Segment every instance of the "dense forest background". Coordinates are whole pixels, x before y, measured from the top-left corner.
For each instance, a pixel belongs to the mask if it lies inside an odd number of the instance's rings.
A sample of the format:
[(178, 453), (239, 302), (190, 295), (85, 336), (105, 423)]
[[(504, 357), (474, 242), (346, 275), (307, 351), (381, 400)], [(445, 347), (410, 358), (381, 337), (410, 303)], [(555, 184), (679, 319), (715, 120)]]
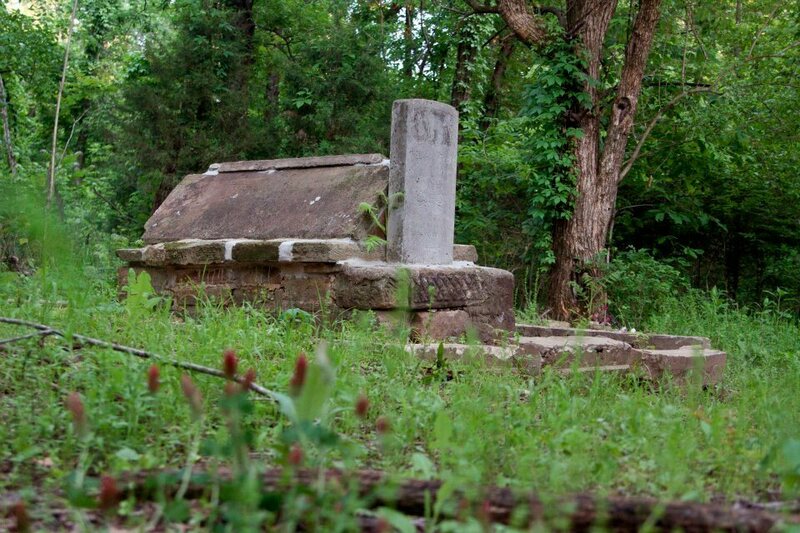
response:
[[(51, 161), (55, 161), (51, 208), (82, 252), (109, 267), (98, 275), (113, 275), (112, 249), (138, 240), (145, 220), (183, 176), (222, 161), (358, 152), (387, 152), (391, 104), (396, 98), (419, 97), (449, 102), (461, 111), (456, 241), (477, 245), (483, 263), (511, 269), (516, 275), (521, 306), (542, 295), (552, 258), (552, 224), (570, 216), (575, 180), (567, 144), (573, 132), (563, 126), (581, 69), (560, 38), (536, 48), (519, 41), (500, 16), (476, 11), (474, 2), (422, 0), (395, 2), (379, 0), (170, 0), (0, 1), (0, 116), (3, 122), (0, 200), (0, 254), (7, 268), (35, 268), (38, 254), (32, 237), (38, 227), (32, 212), (47, 199)], [(598, 258), (613, 314), (629, 321), (637, 318), (648, 301), (691, 287), (715, 288), (741, 304), (767, 306), (788, 314), (800, 314), (800, 186), (798, 136), (800, 129), (800, 2), (769, 0), (665, 0), (653, 43), (620, 186), (608, 253)], [(606, 36), (602, 77), (594, 82), (602, 98), (611, 97), (638, 3), (620, 0)], [(64, 74), (57, 130), (54, 136), (57, 97)], [(557, 9), (544, 20), (557, 24)]]

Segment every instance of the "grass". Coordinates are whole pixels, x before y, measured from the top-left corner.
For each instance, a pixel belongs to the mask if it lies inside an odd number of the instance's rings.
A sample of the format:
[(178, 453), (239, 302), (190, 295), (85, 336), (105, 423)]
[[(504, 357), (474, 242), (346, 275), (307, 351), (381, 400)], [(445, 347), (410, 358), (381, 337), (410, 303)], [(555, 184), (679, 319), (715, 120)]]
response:
[[(279, 316), (251, 307), (223, 309), (207, 302), (193, 318), (172, 315), (152, 300), (134, 304), (119, 303), (111, 283), (89, 281), (78, 269), (65, 274), (52, 270), (26, 279), (5, 273), (0, 284), (0, 315), (22, 318), (218, 368), (223, 350), (235, 348), (242, 368), (255, 368), (260, 385), (286, 393), (298, 353), (314, 354), (323, 341), (337, 378), (319, 419), (342, 437), (342, 443), (330, 448), (306, 446), (307, 464), (384, 469), (400, 476), (441, 478), (463, 487), (496, 484), (558, 494), (585, 490), (653, 495), (669, 499), (709, 500), (713, 497), (760, 499), (796, 496), (800, 459), (793, 444), (800, 438), (800, 333), (796, 322), (771, 312), (747, 312), (733, 307), (717, 295), (694, 294), (664, 301), (642, 330), (710, 336), (714, 345), (729, 352), (723, 385), (715, 389), (681, 388), (665, 383), (656, 388), (620, 375), (579, 375), (567, 378), (546, 372), (531, 379), (507, 369), (450, 362), (454, 380), (428, 380), (427, 366), (405, 352), (397, 336), (372, 326), (369, 314), (349, 322), (318, 325), (296, 314)], [(13, 491), (25, 497), (62, 488), (65, 477), (79, 466), (91, 475), (148, 468), (183, 467), (196, 425), (179, 386), (181, 371), (161, 368), (162, 389), (154, 395), (147, 391), (148, 362), (108, 350), (89, 348), (71, 349), (68, 342), (51, 339), (41, 344), (36, 340), (16, 344), (17, 351), (0, 353), (0, 471), (0, 492)], [(287, 421), (272, 403), (258, 400), (243, 424), (252, 432), (252, 449), (266, 465), (285, 462)], [(224, 381), (195, 374), (194, 379), (206, 401), (201, 433), (212, 441), (224, 442), (229, 432), (219, 409)], [(82, 396), (92, 431), (85, 446), (73, 430), (64, 400), (72, 390)], [(366, 420), (356, 416), (353, 408), (360, 393), (366, 394), (371, 404)], [(391, 421), (392, 433), (384, 439), (376, 434), (375, 421), (380, 415)], [(1, 326), (0, 339), (21, 333), (17, 328)]]

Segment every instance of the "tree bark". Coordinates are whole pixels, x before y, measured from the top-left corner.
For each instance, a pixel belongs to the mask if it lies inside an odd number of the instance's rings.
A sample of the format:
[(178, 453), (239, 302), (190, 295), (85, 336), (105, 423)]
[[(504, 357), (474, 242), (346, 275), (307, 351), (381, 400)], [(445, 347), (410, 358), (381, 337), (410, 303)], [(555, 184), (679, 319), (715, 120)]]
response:
[[(545, 42), (547, 35), (543, 20), (536, 15), (529, 3), (525, 0), (499, 0), (497, 6), (498, 11), (513, 32), (524, 42), (531, 44), (539, 45)], [(616, 0), (612, 1), (616, 4)]]
[(472, 33), (466, 23), (459, 31), (459, 36), (456, 57), (455, 71), (451, 91), (451, 105), (460, 111), (462, 104), (470, 99), (471, 95), (472, 66), (477, 52), (477, 48), (472, 37)]
[[(606, 114), (595, 82), (600, 80), (604, 39), (619, 0), (567, 0), (566, 13), (556, 13), (565, 29), (567, 38), (576, 39), (576, 53), (586, 58), (586, 80), (581, 89), (587, 97), (588, 107), (572, 108), (565, 118), (565, 127), (581, 129), (583, 135), (571, 141), (577, 187), (571, 219), (556, 221), (553, 231), (553, 247), (555, 262), (549, 277), (548, 305), (553, 318), (568, 319), (579, 313), (593, 314), (597, 309), (581, 308), (573, 284), (583, 285), (582, 278), (586, 271), (594, 277), (600, 274), (591, 262), (605, 249), (613, 218), (620, 176), (629, 134), (632, 129), (645, 68), (660, 12), (661, 0), (641, 0), (630, 37), (627, 43), (621, 77), (611, 109), (601, 149), (602, 119)], [(521, 41), (534, 46), (541, 46), (548, 38), (542, 19), (525, 0), (498, 0), (496, 11), (473, 0), (466, 0), (476, 13), (498, 12)], [(604, 304), (604, 295), (600, 294), (593, 304)]]
[(514, 34), (510, 34), (502, 38), (498, 55), (492, 74), (491, 79), (484, 98), (484, 114), (481, 125), (484, 129), (488, 127), (491, 119), (496, 118), (499, 110), (499, 99), (507, 66), (515, 48), (516, 38)]
[(595, 80), (599, 80), (601, 72), (603, 44), (608, 27), (618, 1), (590, 0), (568, 2), (567, 15), (567, 34), (577, 37), (576, 52), (586, 54), (587, 79), (582, 89), (588, 96), (590, 107), (572, 109), (567, 120), (567, 127), (580, 128), (583, 136), (572, 141), (576, 187), (573, 215), (570, 219), (556, 221), (553, 233), (553, 249), (556, 261), (551, 270), (548, 282), (548, 306), (554, 318), (565, 320), (580, 312), (579, 303), (572, 283), (581, 283), (582, 268), (604, 248), (607, 235), (608, 221), (599, 214), (605, 207), (601, 202), (606, 186), (599, 181), (598, 164), (600, 157), (601, 109)]
[[(606, 247), (608, 235), (613, 219), (621, 170), (629, 135), (633, 125), (646, 64), (659, 16), (661, 0), (642, 0), (634, 24), (631, 36), (627, 44), (621, 77), (611, 109), (602, 151), (600, 149), (600, 119), (602, 114), (597, 89), (588, 82), (583, 88), (590, 98), (592, 109), (581, 111), (578, 121), (584, 135), (573, 143), (577, 183), (574, 210), (571, 219), (556, 224), (553, 247), (556, 259), (549, 281), (548, 305), (555, 318), (567, 319), (579, 312), (596, 313), (606, 298), (600, 293), (593, 301), (593, 309), (582, 309), (573, 288), (573, 283), (582, 284), (582, 274), (586, 272), (595, 277), (600, 274), (591, 264)], [(593, 80), (599, 79), (603, 41), (617, 2), (596, 1), (574, 3), (577, 9), (568, 10), (568, 22), (570, 30), (580, 37), (581, 44), (588, 57), (588, 77)]]
[[(448, 496), (461, 501), (461, 505), (450, 508), (444, 505), (442, 517), (456, 519), (476, 515), (487, 523), (509, 524), (525, 510), (525, 526), (549, 526), (572, 531), (586, 531), (598, 527), (619, 532), (640, 531), (647, 523), (658, 530), (767, 532), (783, 524), (795, 524), (800, 517), (767, 511), (756, 504), (746, 507), (690, 502), (661, 502), (647, 497), (602, 497), (584, 493), (563, 497), (556, 500), (541, 498), (534, 490), (516, 491), (503, 487), (483, 487), (474, 492), (480, 495), (471, 499), (461, 489)], [(299, 469), (291, 473), (278, 467), (261, 472), (260, 483), (262, 493), (285, 492), (294, 487), (317, 487), (324, 478), (329, 492), (348, 490), (362, 498), (366, 508), (389, 507), (410, 516), (427, 516), (429, 510), (436, 502), (443, 484), (440, 480), (424, 480), (406, 479), (392, 484), (385, 472), (373, 470), (346, 472), (335, 470)], [(158, 496), (157, 491), (162, 491), (161, 496), (175, 494), (181, 477), (179, 472), (143, 472), (122, 474), (119, 480), (123, 499), (132, 494), (140, 501), (148, 501)], [(208, 491), (208, 482), (202, 480), (202, 470), (199, 476), (191, 479), (184, 496), (188, 499), (202, 498)], [(231, 470), (221, 469), (214, 474), (225, 480), (232, 479)], [(383, 527), (369, 531), (385, 531)]]
[(2, 74), (0, 74), (0, 116), (2, 119), (3, 135), (3, 139), (6, 149), (7, 162), (12, 176), (16, 176), (17, 165), (12, 142), (8, 110), (8, 98), (3, 79)]
[(406, 78), (411, 78), (413, 73), (413, 67), (414, 63), (413, 56), (414, 49), (413, 36), (413, 25), (414, 7), (411, 0), (406, 0), (405, 5), (404, 41), (403, 73)]

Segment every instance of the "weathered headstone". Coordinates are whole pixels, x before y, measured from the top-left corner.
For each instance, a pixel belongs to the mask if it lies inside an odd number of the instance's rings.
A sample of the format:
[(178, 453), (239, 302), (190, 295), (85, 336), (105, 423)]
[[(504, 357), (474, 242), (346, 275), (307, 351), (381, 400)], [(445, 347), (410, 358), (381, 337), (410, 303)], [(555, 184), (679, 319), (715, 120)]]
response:
[(387, 226), (388, 260), (408, 264), (451, 264), (453, 256), (458, 128), (458, 111), (449, 105), (427, 100), (411, 99), (396, 101), (393, 106), (389, 182), (390, 213)]

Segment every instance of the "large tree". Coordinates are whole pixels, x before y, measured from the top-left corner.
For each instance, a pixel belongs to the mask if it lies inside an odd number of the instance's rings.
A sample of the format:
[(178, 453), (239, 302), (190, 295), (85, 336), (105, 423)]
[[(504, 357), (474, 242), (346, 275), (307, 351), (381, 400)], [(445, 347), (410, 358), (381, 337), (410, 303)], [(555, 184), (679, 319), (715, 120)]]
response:
[[(605, 54), (604, 44), (610, 23), (618, 5), (618, 0), (567, 0), (565, 9), (549, 6), (534, 6), (523, 0), (498, 0), (493, 4), (484, 4), (476, 0), (466, 0), (475, 13), (492, 13), (500, 15), (519, 40), (539, 49), (557, 38), (572, 44), (572, 49), (581, 59), (585, 74), (577, 89), (582, 93), (563, 118), (565, 128), (579, 129), (581, 133), (572, 138), (570, 146), (576, 183), (573, 211), (571, 217), (555, 222), (553, 238), (554, 264), (549, 277), (548, 304), (553, 317), (567, 319), (579, 309), (574, 286), (606, 246), (613, 219), (627, 142), (633, 125), (648, 56), (660, 14), (661, 0), (640, 0), (633, 21), (613, 98), (609, 98), (599, 89)], [(546, 16), (556, 16), (559, 32), (552, 31)]]

